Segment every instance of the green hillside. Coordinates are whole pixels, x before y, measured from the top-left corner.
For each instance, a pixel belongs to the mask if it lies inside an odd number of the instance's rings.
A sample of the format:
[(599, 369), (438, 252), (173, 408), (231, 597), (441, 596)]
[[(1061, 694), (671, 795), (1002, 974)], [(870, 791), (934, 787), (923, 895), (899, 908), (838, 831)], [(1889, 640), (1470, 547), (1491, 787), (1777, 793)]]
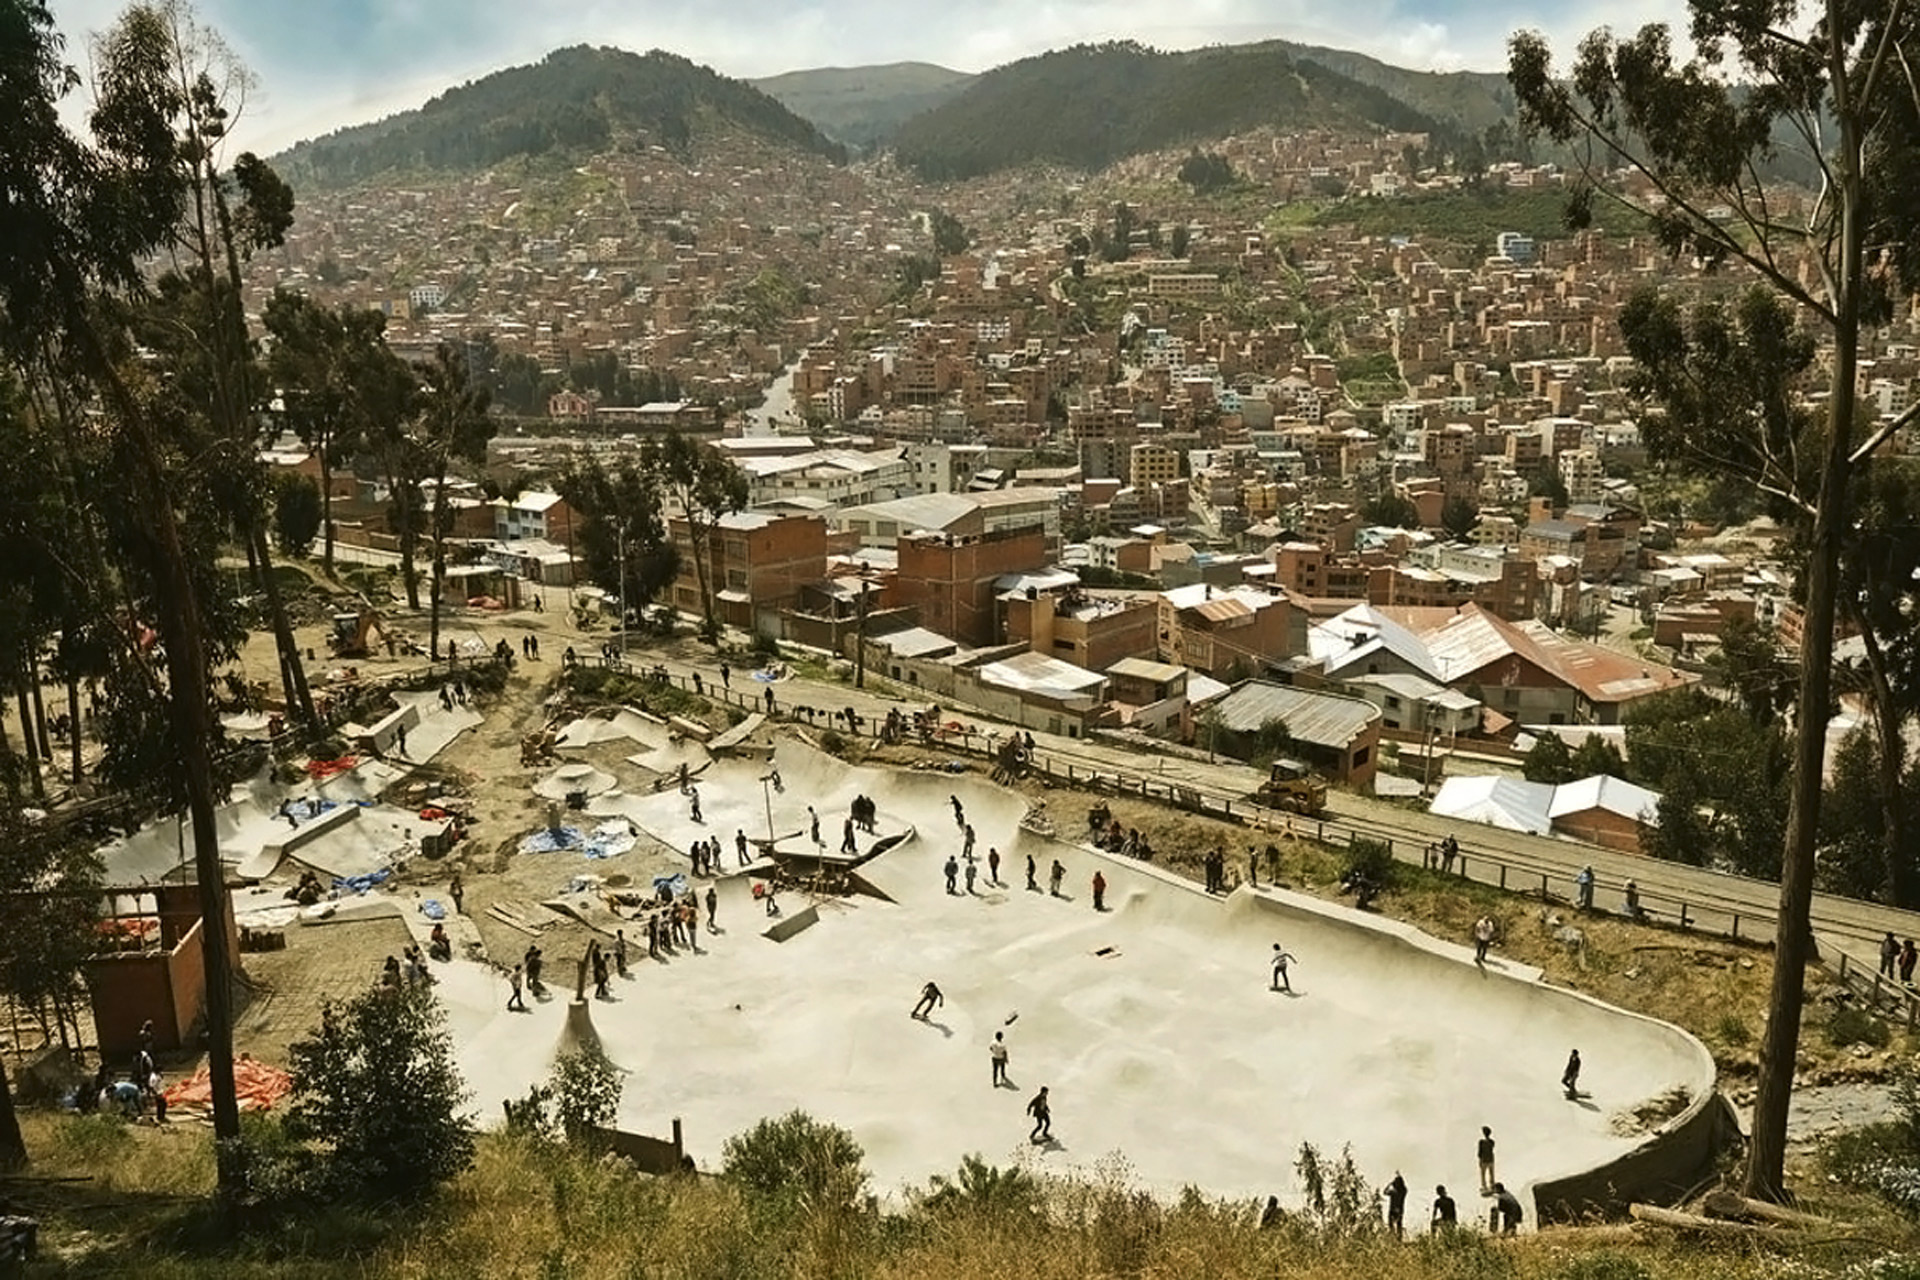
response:
[(749, 82), (819, 129), (825, 135), (850, 147), (867, 148), (879, 143), (907, 119), (942, 105), (965, 89), (976, 76), (923, 62), (905, 62), (849, 68), (825, 68), (797, 71)]
[(1504, 72), (1437, 72), (1409, 70), (1354, 52), (1285, 42), (1274, 42), (1300, 59), (1312, 61), (1348, 78), (1381, 91), (1432, 118), (1478, 133), (1501, 121), (1512, 122), (1515, 112), (1514, 98)]
[(839, 161), (845, 150), (762, 91), (670, 53), (654, 51), (643, 56), (616, 49), (577, 46), (556, 50), (539, 63), (500, 71), (440, 94), (420, 108), (298, 144), (274, 162), (281, 173), (297, 185), (346, 185), (398, 170), (478, 170), (505, 160), (557, 152), (593, 152), (630, 137), (685, 153), (705, 129), (737, 128)]
[(980, 75), (952, 100), (904, 123), (891, 140), (897, 158), (927, 179), (960, 180), (1037, 161), (1095, 170), (1132, 154), (1206, 140), (1261, 126), (1378, 128), (1446, 133), (1447, 126), (1386, 93), (1270, 43), (1165, 53), (1129, 42), (1074, 47), (1018, 61)]

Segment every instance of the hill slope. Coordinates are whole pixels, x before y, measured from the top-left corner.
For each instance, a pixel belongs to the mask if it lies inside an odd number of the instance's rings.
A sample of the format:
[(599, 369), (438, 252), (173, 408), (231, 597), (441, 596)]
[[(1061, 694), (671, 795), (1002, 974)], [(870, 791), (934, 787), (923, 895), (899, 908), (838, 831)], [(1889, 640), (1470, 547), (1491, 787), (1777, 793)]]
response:
[(440, 94), (420, 108), (298, 144), (274, 163), (294, 184), (343, 185), (399, 169), (479, 169), (510, 158), (564, 150), (599, 151), (626, 134), (684, 153), (703, 130), (732, 126), (833, 159), (844, 159), (844, 150), (762, 91), (679, 57), (656, 50), (643, 56), (616, 49), (577, 46), (556, 50), (539, 63), (500, 71)]
[(791, 72), (749, 82), (833, 139), (853, 147), (870, 147), (885, 138), (907, 119), (944, 104), (965, 89), (976, 76), (923, 62), (906, 62), (847, 68), (821, 68)]
[(1079, 46), (1018, 61), (982, 74), (954, 99), (906, 122), (892, 138), (899, 160), (930, 180), (962, 179), (1032, 162), (1051, 162), (1092, 170), (1134, 153), (1208, 139), (1264, 125), (1364, 127), (1444, 133), (1448, 126), (1389, 95), (1271, 42), (1167, 54), (1130, 43)]
[(1512, 121), (1515, 111), (1514, 98), (1504, 72), (1433, 72), (1412, 70), (1388, 64), (1360, 53), (1281, 41), (1274, 42), (1300, 60), (1312, 61), (1359, 83), (1378, 89), (1423, 114), (1477, 133), (1501, 121)]

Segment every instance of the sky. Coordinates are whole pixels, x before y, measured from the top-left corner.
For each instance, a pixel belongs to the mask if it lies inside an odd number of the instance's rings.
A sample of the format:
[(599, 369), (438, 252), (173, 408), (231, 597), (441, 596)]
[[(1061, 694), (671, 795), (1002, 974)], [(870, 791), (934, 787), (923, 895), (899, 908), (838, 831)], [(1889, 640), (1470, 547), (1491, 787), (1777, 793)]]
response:
[[(1187, 0), (1165, 7), (1113, 0), (716, 0), (197, 0), (201, 17), (221, 34), (258, 79), (233, 141), (261, 152), (418, 105), (447, 87), (580, 43), (672, 51), (743, 79), (808, 68), (919, 60), (972, 72), (1069, 44), (1125, 38), (1168, 50), (1281, 38), (1362, 52), (1401, 66), (1440, 70), (1496, 70), (1504, 65), (1504, 39), (1518, 27), (1538, 27), (1564, 49), (1596, 25), (1631, 30), (1650, 20), (1684, 25), (1684, 0), (1580, 0), (1549, 6), (1515, 0)], [(52, 0), (53, 15), (69, 41), (69, 60), (84, 65), (88, 37), (110, 24), (125, 0)]]

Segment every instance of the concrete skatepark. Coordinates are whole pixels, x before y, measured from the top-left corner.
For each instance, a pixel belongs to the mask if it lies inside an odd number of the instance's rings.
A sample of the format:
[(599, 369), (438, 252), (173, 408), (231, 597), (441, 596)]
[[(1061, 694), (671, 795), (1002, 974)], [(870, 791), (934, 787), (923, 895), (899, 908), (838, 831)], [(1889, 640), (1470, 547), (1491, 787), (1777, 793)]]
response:
[[(1714, 1066), (1705, 1048), (1682, 1031), (1539, 983), (1538, 972), (1498, 960), (1478, 969), (1469, 950), (1296, 893), (1241, 888), (1222, 900), (1175, 876), (1021, 830), (1024, 797), (973, 777), (850, 767), (797, 743), (777, 749), (778, 792), (763, 760), (720, 760), (700, 773), (701, 825), (678, 790), (594, 796), (589, 813), (623, 816), (680, 852), (699, 836), (717, 836), (731, 868), (736, 829), (759, 842), (772, 826), (784, 853), (808, 848), (806, 805), (817, 809), (826, 850), (837, 851), (849, 801), (861, 793), (878, 801), (878, 834), (858, 836), (860, 851), (896, 839), (857, 873), (878, 895), (822, 900), (812, 923), (801, 895), (785, 894), (780, 942), (743, 874), (719, 880), (718, 934), (703, 934), (700, 953), (648, 961), (640, 931), (631, 978), (614, 980), (612, 1001), (589, 1000), (591, 1020), (608, 1059), (629, 1073), (619, 1125), (661, 1135), (679, 1118), (696, 1163), (717, 1168), (724, 1138), (796, 1107), (853, 1131), (883, 1194), (952, 1170), (966, 1152), (1050, 1172), (1087, 1174), (1118, 1152), (1140, 1184), (1167, 1195), (1193, 1184), (1220, 1195), (1293, 1197), (1293, 1161), (1302, 1140), (1335, 1155), (1346, 1144), (1373, 1183), (1402, 1171), (1421, 1206), (1437, 1181), (1459, 1194), (1465, 1219), (1476, 1213), (1474, 1147), (1482, 1123), (1495, 1128), (1502, 1180), (1527, 1190), (1637, 1159), (1673, 1179), (1686, 1175), (1714, 1101)], [(463, 1069), (485, 1121), (542, 1077), (565, 1039), (575, 969), (569, 956), (549, 955), (548, 999), (508, 1014), (505, 976), (472, 962), (437, 967)], [(958, 795), (977, 834), (977, 893), (947, 895), (941, 867), (962, 845), (948, 797)], [(1055, 1142), (1030, 1145), (1024, 1104), (1042, 1083), (1052, 1088)], [(1295, 956), (1293, 995), (1270, 992), (1268, 959), (1275, 940)], [(1587, 1061), (1580, 1101), (1568, 1101), (1557, 1084), (1568, 1050), (1577, 1046)], [(1005, 1030), (1013, 1088), (991, 1088), (987, 1045)], [(1679, 1092), (1679, 1117), (1635, 1125), (1632, 1110)], [(933, 980), (947, 999), (924, 1023), (908, 1017), (922, 983)], [(1097, 866), (1107, 878), (1107, 912), (1093, 911), (1089, 881)], [(1071, 833), (1084, 801), (1063, 792), (1060, 826)], [(1060, 898), (1044, 891), (1055, 856), (1067, 866)], [(987, 848), (1000, 849), (1002, 887), (987, 884)], [(1027, 852), (1037, 861), (1041, 892), (1023, 888)]]

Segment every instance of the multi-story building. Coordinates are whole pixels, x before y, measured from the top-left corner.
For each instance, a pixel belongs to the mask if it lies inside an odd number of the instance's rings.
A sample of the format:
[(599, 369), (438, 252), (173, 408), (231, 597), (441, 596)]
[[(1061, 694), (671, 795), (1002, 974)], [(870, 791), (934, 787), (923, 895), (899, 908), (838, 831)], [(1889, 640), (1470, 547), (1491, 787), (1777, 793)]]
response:
[(969, 646), (984, 646), (1000, 642), (996, 602), (1001, 578), (1041, 570), (1047, 563), (1048, 547), (1044, 529), (1034, 525), (970, 534), (908, 532), (897, 538), (898, 568), (895, 603), (917, 610), (921, 627)]
[[(780, 635), (779, 612), (797, 602), (802, 587), (825, 576), (831, 538), (825, 521), (818, 516), (784, 515), (749, 511), (726, 514), (715, 522), (706, 539), (706, 584), (714, 594), (715, 617), (725, 625)], [(669, 519), (669, 533), (680, 555), (680, 569), (671, 590), (672, 603), (682, 614), (703, 614), (699, 565), (690, 524), (683, 515)]]

